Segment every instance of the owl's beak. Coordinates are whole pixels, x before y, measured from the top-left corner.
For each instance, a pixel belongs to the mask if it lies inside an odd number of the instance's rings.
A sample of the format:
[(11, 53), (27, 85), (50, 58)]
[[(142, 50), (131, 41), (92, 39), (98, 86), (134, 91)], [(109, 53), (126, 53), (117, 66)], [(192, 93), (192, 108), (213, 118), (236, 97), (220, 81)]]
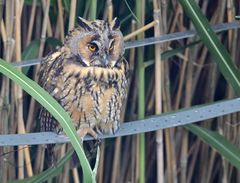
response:
[(100, 65), (103, 67), (107, 66), (109, 63), (110, 62), (106, 59), (103, 59), (103, 58), (98, 61), (100, 61)]
[(109, 65), (109, 61), (106, 54), (104, 54), (99, 60), (101, 66), (104, 67), (105, 67)]

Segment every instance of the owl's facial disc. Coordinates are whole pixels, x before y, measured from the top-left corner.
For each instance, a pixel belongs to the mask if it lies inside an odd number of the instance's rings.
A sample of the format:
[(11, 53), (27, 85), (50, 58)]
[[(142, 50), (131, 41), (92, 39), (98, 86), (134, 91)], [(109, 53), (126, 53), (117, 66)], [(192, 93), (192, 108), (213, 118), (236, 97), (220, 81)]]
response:
[(79, 17), (78, 20), (79, 28), (72, 32), (68, 39), (67, 38), (66, 43), (70, 48), (72, 53), (80, 58), (80, 62), (86, 67), (95, 67), (111, 68), (115, 67), (119, 59), (121, 59), (124, 53), (123, 40), (123, 36), (120, 30), (120, 22), (116, 18), (110, 23), (103, 20), (88, 21), (84, 19)]
[(114, 67), (117, 61), (114, 57), (113, 55), (114, 53), (114, 39), (101, 39), (101, 36), (99, 36), (99, 39), (91, 41), (88, 45), (88, 49), (91, 53), (90, 65), (92, 66), (105, 67)]
[(114, 68), (118, 60), (122, 57), (123, 53), (123, 47), (122, 34), (118, 33), (118, 34), (115, 33), (103, 32), (103, 34), (97, 34), (99, 33), (92, 35), (92, 34), (84, 36), (80, 42), (80, 46), (79, 53), (81, 59), (85, 66), (93, 66), (107, 68)]

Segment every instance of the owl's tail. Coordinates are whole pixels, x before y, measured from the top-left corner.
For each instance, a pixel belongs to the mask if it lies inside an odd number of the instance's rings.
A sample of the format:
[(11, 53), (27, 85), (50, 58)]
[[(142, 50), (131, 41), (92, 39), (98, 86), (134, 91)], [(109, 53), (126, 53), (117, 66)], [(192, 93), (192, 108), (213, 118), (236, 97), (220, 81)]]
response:
[(52, 167), (56, 165), (57, 159), (54, 149), (55, 149), (55, 144), (50, 144), (46, 146), (46, 158), (48, 167)]
[[(83, 148), (86, 156), (92, 168), (94, 168), (97, 152), (98, 147), (102, 144), (101, 143), (99, 140), (93, 140), (89, 141), (84, 141), (83, 144)], [(74, 152), (71, 159), (70, 164), (70, 168), (74, 168), (79, 166), (80, 164), (78, 157), (76, 153), (77, 152)]]
[[(57, 122), (54, 118), (46, 109), (42, 107), (40, 110), (39, 116), (41, 127), (41, 131), (52, 131), (56, 132), (57, 128)], [(45, 146), (46, 150), (46, 158), (48, 167), (51, 167), (56, 165), (57, 159), (55, 151), (55, 144), (49, 144)]]

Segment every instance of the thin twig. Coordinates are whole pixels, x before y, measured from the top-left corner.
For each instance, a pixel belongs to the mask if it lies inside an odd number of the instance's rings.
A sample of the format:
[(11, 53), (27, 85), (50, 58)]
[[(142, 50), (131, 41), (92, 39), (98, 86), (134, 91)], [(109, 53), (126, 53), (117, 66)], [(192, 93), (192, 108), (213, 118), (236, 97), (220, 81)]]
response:
[(124, 37), (124, 41), (126, 41), (132, 38), (133, 37), (134, 37), (139, 34), (140, 34), (153, 27), (155, 27), (153, 26), (157, 23), (154, 21), (144, 26), (133, 32), (132, 32), (129, 34), (125, 36)]

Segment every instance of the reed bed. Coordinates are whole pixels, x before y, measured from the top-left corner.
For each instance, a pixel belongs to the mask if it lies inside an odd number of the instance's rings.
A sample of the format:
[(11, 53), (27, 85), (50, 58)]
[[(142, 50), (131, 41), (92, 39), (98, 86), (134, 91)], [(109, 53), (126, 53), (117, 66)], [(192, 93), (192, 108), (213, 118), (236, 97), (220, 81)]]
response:
[[(162, 0), (143, 0), (139, 1), (101, 0), (78, 1), (74, 0), (55, 1), (45, 0), (40, 1), (32, 0), (2, 0), (0, 4), (0, 57), (10, 63), (37, 58), (41, 58), (51, 52), (60, 45), (68, 31), (76, 25), (76, 17), (80, 16), (90, 20), (97, 19), (103, 19), (111, 21), (114, 17), (118, 17), (122, 23), (121, 29), (125, 37), (125, 41), (140, 39), (148, 37), (156, 37), (165, 34), (193, 29), (193, 25), (177, 0), (166, 1)], [(128, 93), (128, 98), (122, 118), (126, 122), (191, 106), (235, 97), (233, 90), (220, 73), (207, 48), (200, 42), (198, 37), (186, 39), (132, 49), (126, 51), (125, 56), (130, 64), (131, 74), (130, 78), (131, 82)], [(101, 145), (101, 154), (97, 176), (97, 182), (103, 183), (112, 182), (132, 182), (185, 183), (240, 182), (240, 172), (215, 150), (211, 148), (194, 135), (182, 127), (178, 127), (149, 133), (106, 140)], [(0, 134), (38, 132), (39, 124), (37, 119), (38, 105), (33, 99), (6, 77), (1, 76), (0, 83)], [(0, 182), (4, 183), (11, 180), (22, 179), (36, 175), (44, 170), (44, 154), (41, 146), (20, 146), (18, 147), (0, 147)], [(211, 24), (234, 21), (236, 14), (240, 9), (238, 1), (228, 0), (218, 1), (198, 1), (202, 11)], [(239, 113), (234, 114), (199, 123), (200, 126), (217, 131), (238, 147), (240, 146), (239, 136), (240, 132)], [(240, 46), (239, 30), (231, 30), (218, 34), (219, 38), (229, 52), (236, 65), (239, 66), (240, 54), (237, 50)], [(79, 168), (70, 169), (70, 164), (66, 164), (63, 172), (50, 182), (81, 182), (82, 174)], [(20, 69), (24, 74), (37, 81), (39, 65)], [(172, 49), (172, 56), (167, 58), (162, 56), (164, 52)], [(62, 146), (60, 156), (64, 156), (67, 146)], [(183, 48), (180, 52), (176, 52), (176, 48)], [(194, 46), (186, 46), (190, 44)]]

